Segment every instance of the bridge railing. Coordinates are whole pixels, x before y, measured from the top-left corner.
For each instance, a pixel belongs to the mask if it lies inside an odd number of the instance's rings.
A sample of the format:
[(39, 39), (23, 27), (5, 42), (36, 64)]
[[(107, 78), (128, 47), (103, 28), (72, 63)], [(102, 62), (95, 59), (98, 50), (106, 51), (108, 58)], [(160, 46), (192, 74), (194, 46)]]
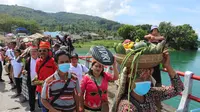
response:
[[(184, 72), (178, 71), (175, 72), (180, 76), (184, 77), (184, 86), (185, 88), (183, 92), (178, 95), (181, 95), (182, 96), (179, 106), (177, 110), (177, 112), (188, 112), (189, 101), (190, 102), (192, 100), (200, 103), (200, 98), (196, 96), (192, 95), (192, 88), (193, 80), (195, 80), (200, 81), (200, 76), (198, 76), (193, 73), (189, 71)], [(88, 69), (91, 62), (90, 58), (93, 58), (90, 56), (79, 56), (79, 59), (86, 61), (85, 62), (86, 67), (88, 67)], [(108, 70), (106, 71), (112, 73), (113, 68), (111, 67), (109, 67), (105, 66), (106, 69)], [(164, 69), (161, 71), (168, 72), (166, 71), (168, 70)]]

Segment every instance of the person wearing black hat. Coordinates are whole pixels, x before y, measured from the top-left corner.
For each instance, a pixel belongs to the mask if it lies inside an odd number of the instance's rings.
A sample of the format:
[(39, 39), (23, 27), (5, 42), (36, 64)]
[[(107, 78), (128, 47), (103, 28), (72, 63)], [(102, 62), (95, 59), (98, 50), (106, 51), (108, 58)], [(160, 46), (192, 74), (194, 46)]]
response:
[(83, 74), (87, 73), (89, 70), (86, 66), (78, 63), (79, 58), (77, 53), (75, 53), (71, 55), (71, 58), (70, 71), (76, 74), (78, 78), (79, 82), (80, 85), (83, 75)]

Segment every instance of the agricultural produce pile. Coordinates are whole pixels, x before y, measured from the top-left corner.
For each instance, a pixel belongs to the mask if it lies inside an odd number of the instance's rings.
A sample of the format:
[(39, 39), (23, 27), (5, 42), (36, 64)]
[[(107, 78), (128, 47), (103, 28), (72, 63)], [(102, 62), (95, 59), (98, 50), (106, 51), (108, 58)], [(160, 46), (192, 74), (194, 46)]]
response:
[(126, 39), (128, 40), (126, 40), (122, 43), (115, 43), (114, 45), (114, 49), (117, 54), (129, 54), (131, 51), (133, 55), (134, 54), (140, 51), (142, 51), (142, 54), (157, 54), (162, 53), (165, 46), (166, 41), (164, 40), (160, 43), (159, 43), (156, 45), (152, 43), (146, 42), (143, 40), (139, 41), (138, 39), (134, 42), (130, 40)]

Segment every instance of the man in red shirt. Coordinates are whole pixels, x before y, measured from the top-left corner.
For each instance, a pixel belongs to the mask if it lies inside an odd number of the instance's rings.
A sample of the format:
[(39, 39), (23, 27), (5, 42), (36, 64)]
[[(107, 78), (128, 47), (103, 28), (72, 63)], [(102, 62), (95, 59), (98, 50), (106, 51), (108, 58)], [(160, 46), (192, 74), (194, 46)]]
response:
[(36, 66), (37, 80), (35, 81), (34, 82), (35, 85), (37, 85), (36, 91), (38, 92), (38, 99), (39, 97), (38, 101), (40, 102), (38, 102), (40, 107), (42, 108), (42, 112), (47, 112), (47, 110), (42, 104), (40, 100), (42, 88), (43, 82), (44, 84), (45, 79), (52, 75), (57, 69), (56, 65), (53, 58), (49, 56), (50, 44), (49, 42), (40, 42), (39, 48), (38, 52), (39, 51), (40, 58), (36, 61)]

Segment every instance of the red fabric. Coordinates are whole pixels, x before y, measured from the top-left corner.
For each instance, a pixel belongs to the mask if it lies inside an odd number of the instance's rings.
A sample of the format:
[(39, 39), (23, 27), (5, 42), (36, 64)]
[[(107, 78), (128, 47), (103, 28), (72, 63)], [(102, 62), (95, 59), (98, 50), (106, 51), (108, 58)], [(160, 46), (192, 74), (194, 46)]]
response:
[(50, 43), (48, 42), (41, 41), (39, 47), (41, 48), (45, 48), (50, 49)]
[(48, 53), (50, 57), (53, 57), (53, 55), (52, 51), (49, 51)]
[[(40, 58), (40, 60), (39, 58), (36, 62), (36, 72), (38, 75), (38, 80), (43, 80), (43, 81), (47, 78), (53, 74), (54, 74), (57, 69), (56, 65), (53, 58), (52, 58), (41, 68), (40, 72), (38, 72), (40, 67), (44, 61), (44, 60)], [(36, 89), (37, 92), (41, 93), (42, 89), (42, 88), (43, 87), (38, 85)]]
[[(98, 93), (98, 88), (97, 88), (95, 83), (91, 78), (89, 75), (85, 75), (83, 78), (82, 82), (81, 83), (81, 90), (84, 94), (85, 92), (85, 99), (84, 101), (85, 105), (89, 107), (90, 108), (95, 109), (100, 108), (101, 103), (99, 94), (97, 94), (94, 96), (90, 95), (92, 94), (89, 94), (93, 92)], [(100, 90), (107, 91), (108, 87), (108, 81), (113, 80), (112, 75), (108, 73), (105, 73), (104, 71), (104, 75), (102, 79), (101, 85), (99, 86)], [(103, 101), (107, 101), (108, 100), (108, 96), (106, 92), (106, 94), (103, 93), (102, 95), (102, 99)]]

